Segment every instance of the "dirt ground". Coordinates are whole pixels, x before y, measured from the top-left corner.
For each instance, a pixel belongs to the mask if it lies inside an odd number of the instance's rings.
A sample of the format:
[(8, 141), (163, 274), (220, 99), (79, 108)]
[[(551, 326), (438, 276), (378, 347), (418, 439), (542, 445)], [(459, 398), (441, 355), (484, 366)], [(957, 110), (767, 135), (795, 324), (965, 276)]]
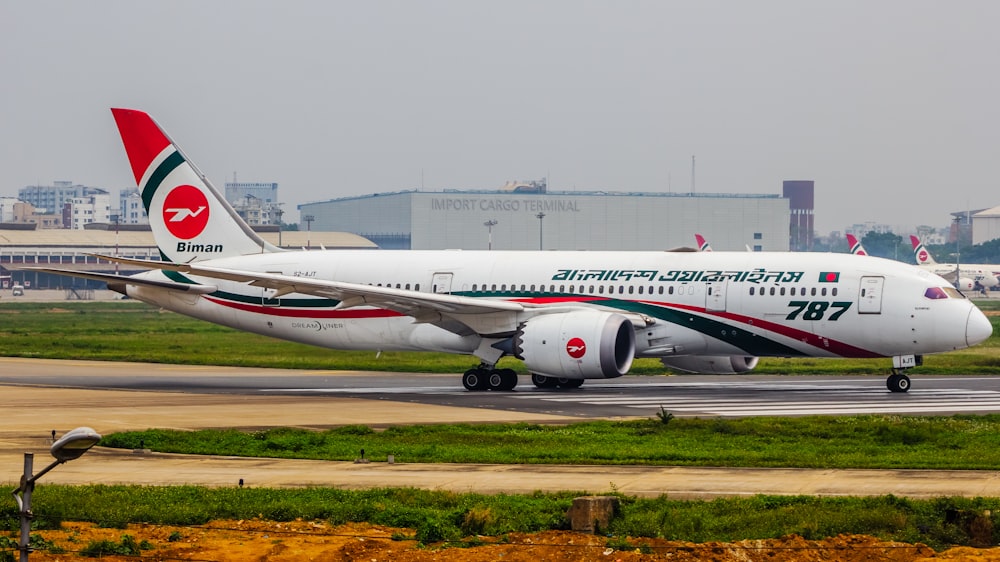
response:
[[(359, 524), (333, 527), (321, 522), (298, 521), (283, 523), (252, 520), (214, 522), (200, 527), (184, 527), (133, 525), (125, 529), (106, 529), (83, 523), (64, 523), (63, 529), (37, 532), (45, 539), (65, 550), (63, 554), (35, 551), (29, 557), (35, 561), (80, 561), (79, 552), (94, 541), (106, 540), (121, 545), (123, 535), (131, 535), (137, 544), (147, 540), (151, 548), (141, 551), (142, 558), (150, 560), (253, 561), (281, 562), (302, 561), (414, 562), (437, 561), (482, 562), (499, 560), (523, 562), (546, 561), (556, 562), (583, 561), (633, 562), (660, 560), (729, 562), (856, 561), (860, 562), (893, 561), (952, 560), (992, 562), (1000, 560), (1000, 548), (985, 549), (955, 548), (938, 554), (927, 546), (888, 542), (865, 536), (843, 536), (820, 541), (811, 541), (795, 536), (772, 540), (750, 540), (731, 543), (692, 543), (641, 538), (629, 540), (629, 549), (616, 539), (610, 545), (607, 537), (564, 531), (556, 531), (528, 534), (514, 533), (501, 537), (478, 537), (480, 546), (458, 548), (441, 545), (419, 546), (413, 538), (415, 531)], [(106, 555), (100, 559), (108, 561), (134, 561), (135, 557)]]

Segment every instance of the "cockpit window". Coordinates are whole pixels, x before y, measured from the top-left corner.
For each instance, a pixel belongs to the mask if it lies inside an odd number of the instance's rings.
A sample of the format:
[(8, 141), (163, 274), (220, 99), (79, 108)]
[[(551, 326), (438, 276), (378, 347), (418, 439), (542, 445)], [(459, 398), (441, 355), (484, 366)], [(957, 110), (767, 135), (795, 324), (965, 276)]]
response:
[(931, 287), (926, 290), (924, 295), (926, 298), (934, 300), (952, 298), (963, 299), (966, 297), (959, 291), (952, 287)]

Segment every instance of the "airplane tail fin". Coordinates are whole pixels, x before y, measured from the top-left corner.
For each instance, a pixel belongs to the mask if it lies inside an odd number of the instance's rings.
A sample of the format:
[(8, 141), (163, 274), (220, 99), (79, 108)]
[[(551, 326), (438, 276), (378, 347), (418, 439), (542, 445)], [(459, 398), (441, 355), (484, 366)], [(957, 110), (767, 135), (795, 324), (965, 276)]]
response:
[(911, 235), (910, 238), (912, 246), (913, 246), (916, 263), (920, 265), (929, 264), (935, 264), (937, 263), (925, 247), (917, 236)]
[(852, 234), (847, 233), (846, 236), (850, 250), (850, 254), (861, 255), (868, 255), (866, 251), (859, 240)]
[(698, 251), (702, 251), (711, 252), (712, 248), (711, 247), (706, 240), (702, 235), (696, 233), (695, 236), (697, 244)]
[(154, 237), (164, 259), (179, 263), (257, 253), (281, 251), (258, 236), (200, 171), (193, 165), (176, 145), (146, 112), (130, 109), (112, 108), (112, 112), (117, 125), (148, 216)]

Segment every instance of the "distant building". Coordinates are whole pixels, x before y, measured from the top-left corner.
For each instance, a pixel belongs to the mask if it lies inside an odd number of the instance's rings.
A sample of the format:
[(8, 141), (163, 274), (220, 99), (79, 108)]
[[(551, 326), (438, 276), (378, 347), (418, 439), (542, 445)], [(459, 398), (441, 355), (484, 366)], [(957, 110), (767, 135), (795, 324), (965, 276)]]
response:
[(108, 223), (111, 219), (111, 213), (110, 194), (103, 192), (72, 198), (65, 208), (64, 215), (69, 217), (69, 228), (76, 230), (84, 229), (87, 224), (94, 223)]
[(501, 190), (483, 191), (406, 191), (336, 199), (297, 206), (303, 217), (309, 216), (314, 229), (354, 232), (387, 249), (602, 250), (645, 250), (662, 251), (677, 247), (694, 247), (696, 233), (706, 236), (715, 250), (753, 250), (782, 251), (789, 250), (789, 200), (778, 195), (549, 191), (536, 191)]
[(789, 201), (790, 221), (789, 226), (790, 246), (791, 251), (810, 251), (813, 246), (814, 212), (814, 180), (785, 180), (783, 184), (783, 197)]
[(107, 191), (101, 188), (93, 187), (77, 184), (70, 181), (56, 181), (50, 186), (37, 185), (22, 187), (18, 192), (18, 199), (31, 204), (40, 213), (62, 213), (64, 208), (74, 198), (87, 197), (93, 195), (108, 195)]
[(1000, 238), (1000, 206), (995, 207), (968, 213), (971, 217), (972, 235), (971, 244), (979, 244)]
[(137, 188), (120, 190), (119, 195), (119, 201), (118, 220), (120, 224), (149, 224), (149, 220), (139, 191)]
[(278, 201), (278, 183), (242, 182), (226, 182), (225, 187), (225, 198), (234, 208), (241, 217), (251, 225), (278, 225), (283, 223), (282, 218), (283, 212)]

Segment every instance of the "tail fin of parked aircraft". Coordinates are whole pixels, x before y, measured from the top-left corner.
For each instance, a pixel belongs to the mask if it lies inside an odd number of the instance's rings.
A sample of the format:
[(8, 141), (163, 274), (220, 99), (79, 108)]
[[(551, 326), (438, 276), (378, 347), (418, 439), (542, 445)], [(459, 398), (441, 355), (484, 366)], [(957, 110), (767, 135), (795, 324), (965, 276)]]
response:
[(156, 242), (164, 259), (174, 262), (185, 263), (206, 259), (275, 251), (281, 251), (262, 239), (241, 219), (232, 207), (153, 120), (147, 113), (137, 110), (113, 108), (112, 111), (145, 206)]
[(917, 236), (911, 235), (910, 238), (914, 251), (915, 258), (918, 265), (933, 264), (937, 263), (925, 247)]
[(846, 236), (850, 250), (850, 254), (861, 255), (868, 255), (866, 251), (859, 240), (852, 234), (847, 233)]
[(711, 252), (712, 248), (706, 240), (702, 235), (696, 233), (695, 236), (698, 248), (698, 251), (702, 251)]

